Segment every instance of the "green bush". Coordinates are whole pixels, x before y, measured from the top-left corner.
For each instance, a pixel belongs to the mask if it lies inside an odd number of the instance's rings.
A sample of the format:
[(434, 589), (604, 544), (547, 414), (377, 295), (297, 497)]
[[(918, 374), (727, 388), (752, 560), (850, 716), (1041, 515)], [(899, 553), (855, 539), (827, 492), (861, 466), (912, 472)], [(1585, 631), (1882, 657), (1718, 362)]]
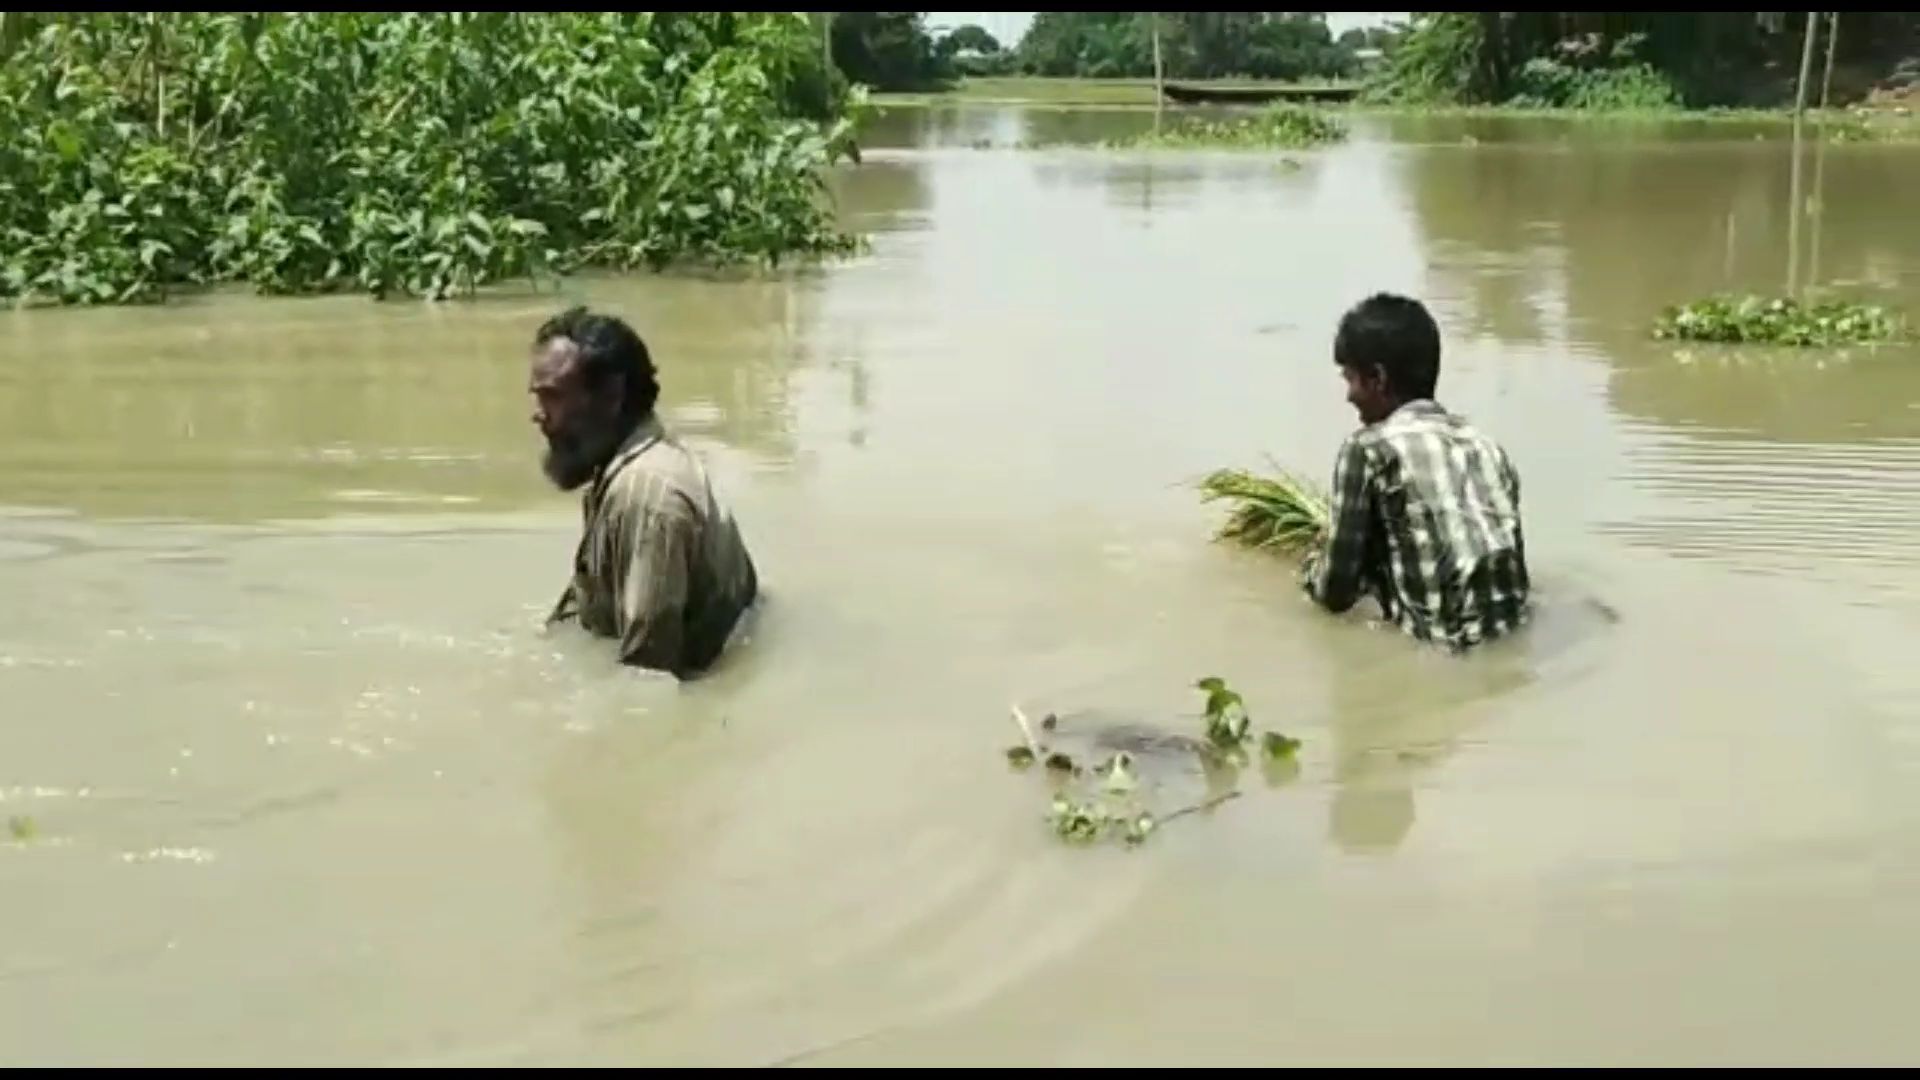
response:
[(1672, 81), (1649, 65), (1643, 64), (1612, 68), (1580, 69), (1549, 58), (1534, 58), (1521, 68), (1516, 81), (1517, 89), (1509, 103), (1517, 106), (1612, 111), (1656, 110), (1678, 108), (1682, 101)]
[(476, 14), (471, 13), (93, 14), (53, 18), (16, 39), (0, 70), (0, 298), (74, 303), (151, 301), (180, 286), (241, 281), (267, 293), (340, 291), (443, 297), (494, 282), (586, 267), (659, 269), (675, 262), (763, 262), (851, 250), (822, 197), (824, 169), (851, 145), (846, 102), (819, 68), (819, 41), (804, 19), (786, 13)]

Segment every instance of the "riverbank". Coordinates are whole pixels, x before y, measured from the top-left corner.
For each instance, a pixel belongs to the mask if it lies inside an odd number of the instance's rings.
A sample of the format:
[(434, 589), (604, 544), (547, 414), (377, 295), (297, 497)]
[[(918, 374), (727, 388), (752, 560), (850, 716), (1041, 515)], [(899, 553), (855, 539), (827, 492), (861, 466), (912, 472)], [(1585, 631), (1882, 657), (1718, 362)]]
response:
[[(1092, 79), (1013, 76), (964, 80), (941, 92), (873, 93), (871, 103), (883, 107), (949, 107), (1017, 105), (1030, 108), (1153, 110), (1157, 105), (1152, 78)], [(1360, 115), (1416, 115), (1440, 117), (1572, 118), (1611, 122), (1655, 122), (1696, 121), (1779, 124), (1785, 134), (1794, 119), (1790, 108), (1680, 108), (1580, 109), (1509, 105), (1407, 105), (1357, 100), (1349, 104), (1315, 105)], [(1832, 134), (1840, 141), (1920, 140), (1920, 111), (1890, 99), (1867, 107), (1808, 109), (1804, 121)], [(1235, 80), (1177, 80), (1180, 85), (1208, 89), (1240, 89), (1283, 86), (1301, 89), (1330, 87), (1353, 88), (1358, 84), (1298, 84), (1239, 79)], [(1168, 101), (1164, 108), (1233, 109), (1237, 106), (1210, 103), (1202, 106), (1182, 106)]]
[[(877, 105), (941, 105), (958, 104), (1044, 106), (1068, 107), (1077, 109), (1109, 107), (1152, 109), (1157, 101), (1152, 78), (1083, 79), (1028, 76), (966, 78), (944, 92), (874, 93), (870, 99)], [(1358, 89), (1358, 84), (1325, 82), (1291, 83), (1246, 79), (1167, 80), (1183, 86), (1212, 90), (1286, 87), (1292, 89)]]

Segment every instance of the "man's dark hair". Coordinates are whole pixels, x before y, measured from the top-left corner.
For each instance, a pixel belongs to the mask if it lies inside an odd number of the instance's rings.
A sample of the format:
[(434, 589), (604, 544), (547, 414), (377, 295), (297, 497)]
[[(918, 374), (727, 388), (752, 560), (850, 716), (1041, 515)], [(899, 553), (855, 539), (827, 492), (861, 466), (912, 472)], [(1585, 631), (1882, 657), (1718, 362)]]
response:
[(1394, 394), (1406, 400), (1431, 398), (1436, 390), (1440, 366), (1441, 344), (1438, 326), (1422, 303), (1406, 297), (1383, 292), (1367, 297), (1347, 311), (1340, 322), (1334, 345), (1335, 362), (1340, 366), (1365, 372), (1378, 364)]
[(543, 346), (557, 337), (571, 341), (578, 349), (575, 361), (583, 379), (590, 387), (603, 387), (613, 375), (625, 376), (625, 398), (622, 403), (622, 418), (632, 420), (642, 418), (653, 410), (659, 394), (657, 374), (645, 343), (629, 325), (617, 317), (593, 313), (583, 306), (575, 306), (545, 321), (535, 334), (535, 347)]

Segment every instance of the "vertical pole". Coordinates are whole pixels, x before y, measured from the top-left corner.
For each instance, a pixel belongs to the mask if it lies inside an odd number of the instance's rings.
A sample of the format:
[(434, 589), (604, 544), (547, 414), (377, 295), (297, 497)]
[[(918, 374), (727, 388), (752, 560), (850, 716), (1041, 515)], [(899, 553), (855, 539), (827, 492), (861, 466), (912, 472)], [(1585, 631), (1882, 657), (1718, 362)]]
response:
[(1159, 12), (1149, 13), (1153, 54), (1155, 107), (1155, 134), (1159, 133), (1164, 102), (1164, 75), (1161, 44)]
[(1807, 11), (1804, 38), (1793, 119), (1792, 154), (1789, 217), (1789, 263), (1787, 281), (1787, 297), (1797, 299), (1799, 290), (1800, 230), (1802, 211), (1802, 165), (1803, 123), (1820, 13)]
[(1802, 56), (1797, 85), (1795, 109), (1796, 121), (1805, 110), (1812, 65), (1818, 31), (1819, 12), (1807, 12)]
[(833, 71), (833, 56), (831, 35), (834, 12), (822, 12), (821, 16), (823, 43), (823, 72), (830, 85)]
[(1807, 254), (1807, 288), (1820, 288), (1820, 227), (1826, 223), (1826, 107), (1834, 89), (1834, 54), (1839, 37), (1839, 12), (1827, 12), (1826, 17), (1826, 75), (1820, 79), (1820, 122), (1813, 136), (1818, 141), (1812, 153), (1812, 199), (1807, 201), (1807, 217), (1812, 220), (1807, 231), (1807, 246), (1812, 249)]
[(1837, 40), (1839, 11), (1829, 13), (1829, 24), (1824, 76), (1820, 101), (1820, 108), (1823, 112), (1828, 108), (1830, 96), (1831, 82), (1835, 63)]

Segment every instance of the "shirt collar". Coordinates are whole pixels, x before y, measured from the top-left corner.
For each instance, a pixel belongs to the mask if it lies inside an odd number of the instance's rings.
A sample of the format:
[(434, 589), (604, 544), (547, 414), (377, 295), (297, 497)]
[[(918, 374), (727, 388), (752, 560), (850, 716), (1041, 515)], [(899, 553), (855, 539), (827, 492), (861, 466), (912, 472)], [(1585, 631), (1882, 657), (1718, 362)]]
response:
[(643, 454), (664, 437), (664, 428), (655, 414), (650, 414), (635, 426), (609, 460), (596, 474), (587, 492), (587, 503), (589, 511), (598, 501), (612, 477), (621, 469)]
[(1380, 422), (1383, 424), (1405, 418), (1440, 416), (1444, 411), (1438, 403), (1430, 398), (1418, 398), (1404, 402)]
[(634, 427), (607, 465), (602, 470), (603, 476), (609, 477), (644, 452), (663, 437), (664, 430), (656, 415), (650, 414)]

